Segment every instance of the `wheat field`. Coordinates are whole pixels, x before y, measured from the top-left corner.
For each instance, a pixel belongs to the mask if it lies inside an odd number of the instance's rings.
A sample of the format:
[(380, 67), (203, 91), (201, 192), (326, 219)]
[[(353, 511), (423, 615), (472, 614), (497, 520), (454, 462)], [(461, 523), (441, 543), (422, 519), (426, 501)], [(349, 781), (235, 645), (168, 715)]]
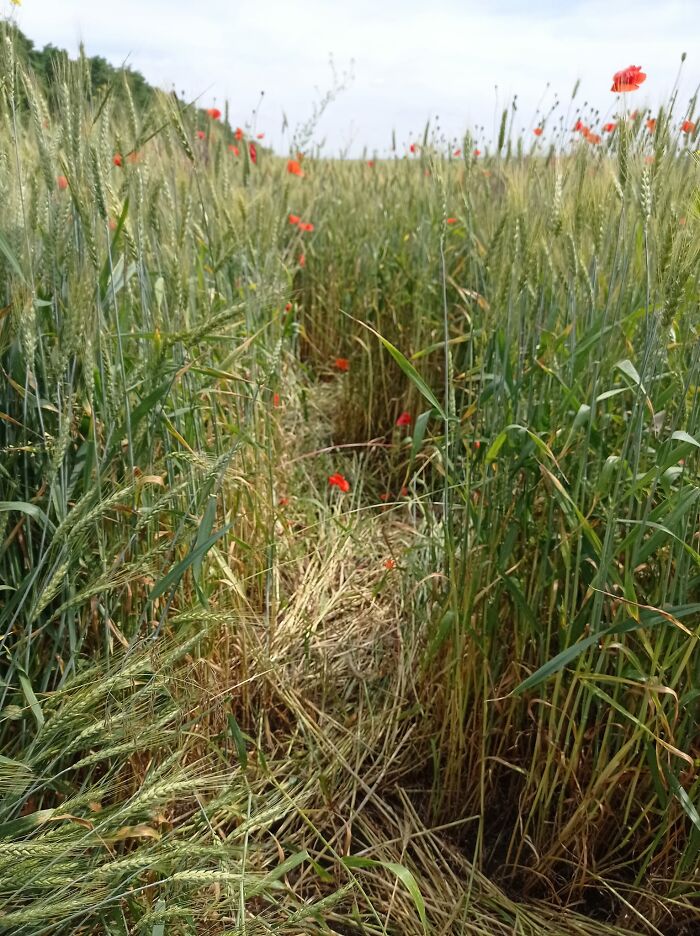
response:
[(690, 936), (700, 930), (700, 655), (700, 342), (697, 133), (691, 101), (634, 113), (624, 94), (614, 127), (605, 132), (577, 101), (523, 138), (506, 109), (496, 139), (448, 144), (427, 127), (421, 143), (376, 160), (323, 160), (309, 144), (283, 158), (237, 129), (231, 117), (159, 93), (143, 107), (122, 80), (94, 92), (86, 58), (63, 65), (48, 94), (5, 30), (0, 68), (0, 642), (0, 931), (16, 934), (434, 934), (592, 936), (627, 933)]

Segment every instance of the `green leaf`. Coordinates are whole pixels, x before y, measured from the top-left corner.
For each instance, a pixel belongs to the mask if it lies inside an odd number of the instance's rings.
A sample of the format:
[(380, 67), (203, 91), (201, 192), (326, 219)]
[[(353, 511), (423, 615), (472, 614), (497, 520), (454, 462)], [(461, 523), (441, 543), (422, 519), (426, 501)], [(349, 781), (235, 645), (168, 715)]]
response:
[[(155, 922), (152, 928), (151, 936), (164, 936), (165, 932), (165, 922)], [(164, 898), (159, 898), (156, 903), (155, 908), (155, 913), (160, 914), (165, 913), (166, 905)]]
[[(211, 536), (211, 532), (216, 518), (217, 497), (211, 493), (208, 498), (195, 543), (195, 551)], [(193, 563), (193, 575), (198, 579), (201, 571), (203, 556), (202, 554)]]
[(428, 925), (425, 907), (425, 903), (415, 878), (411, 871), (403, 865), (393, 862), (387, 862), (364, 858), (357, 856), (349, 856), (342, 859), (344, 865), (349, 868), (384, 868), (394, 873), (399, 880), (403, 883), (413, 900), (423, 927), (424, 933), (428, 933)]
[(641, 389), (644, 394), (647, 395), (643, 385), (639, 374), (635, 367), (629, 359), (625, 359), (615, 363), (614, 368), (619, 370), (637, 386)]
[(423, 443), (427, 426), (432, 414), (432, 409), (420, 414), (416, 419), (414, 429), (412, 436), (412, 440), (409, 464), (412, 465)]
[(43, 511), (35, 505), (24, 501), (0, 501), (0, 513), (5, 512), (18, 512), (23, 513), (35, 520), (47, 526), (50, 530), (54, 529), (53, 525)]
[(540, 684), (561, 670), (584, 652), (606, 636), (628, 632), (641, 627), (637, 621), (628, 621), (623, 624), (614, 625), (596, 633), (592, 634), (568, 647), (543, 665), (512, 690), (512, 695), (519, 695)]
[(10, 266), (22, 282), (26, 282), (26, 279), (22, 270), (9, 244), (3, 235), (0, 232), (0, 252), (4, 255)]
[(688, 433), (681, 430), (674, 431), (670, 437), (672, 440), (690, 444), (700, 449), (700, 443), (692, 436)]
[(686, 813), (695, 827), (700, 831), (700, 815), (692, 801), (676, 776), (669, 769), (662, 761), (662, 768), (670, 787)]
[(208, 552), (213, 545), (231, 529), (230, 523), (196, 547), (182, 560), (178, 563), (154, 586), (149, 595), (149, 599), (153, 600), (159, 597), (171, 587), (179, 581), (189, 567)]
[(28, 704), (40, 730), (43, 726), (45, 721), (40, 704), (34, 692), (28, 676), (23, 670), (18, 670), (19, 681)]
[(229, 730), (235, 745), (239, 762), (244, 771), (247, 767), (247, 751), (244, 736), (233, 714), (228, 714), (227, 719)]
[(428, 385), (415, 368), (402, 353), (401, 351), (368, 324), (357, 319), (353, 319), (377, 337), (396, 362), (403, 372), (422, 395), (431, 405), (443, 420), (447, 420), (447, 416), (443, 408)]

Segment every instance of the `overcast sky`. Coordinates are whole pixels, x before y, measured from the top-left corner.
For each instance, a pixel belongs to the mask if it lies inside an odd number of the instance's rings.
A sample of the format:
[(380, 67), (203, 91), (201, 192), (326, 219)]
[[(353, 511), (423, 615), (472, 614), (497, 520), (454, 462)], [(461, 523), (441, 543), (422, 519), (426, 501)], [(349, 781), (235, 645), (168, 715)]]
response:
[[(667, 98), (677, 74), (681, 53), (687, 51), (680, 96), (686, 102), (700, 81), (700, 0), (440, 0), (113, 0), (24, 0), (15, 15), (21, 27), (39, 47), (49, 42), (74, 52), (81, 39), (90, 54), (98, 54), (119, 65), (125, 58), (152, 83), (167, 88), (174, 86), (207, 107), (228, 100), (232, 124), (249, 123), (263, 90), (265, 94), (255, 124), (281, 150), (289, 144), (281, 129), (283, 112), (294, 127), (309, 118), (320, 95), (332, 86), (331, 54), (339, 74), (352, 70), (354, 77), (322, 118), (315, 139), (326, 139), (326, 152), (333, 153), (345, 148), (386, 151), (394, 128), (400, 142), (421, 133), (427, 119), (439, 116), (439, 125), (448, 136), (461, 136), (466, 130), (483, 124), (485, 138), (493, 135), (499, 109), (518, 93), (518, 126), (533, 127), (537, 108), (547, 109), (557, 91), (566, 111), (575, 81), (582, 80), (575, 104), (591, 101), (605, 114), (615, 110), (615, 96), (609, 92), (612, 73), (631, 64), (641, 65), (649, 77), (641, 90), (629, 96), (635, 106), (656, 105)], [(10, 10), (9, 0), (0, 0), (0, 9)]]

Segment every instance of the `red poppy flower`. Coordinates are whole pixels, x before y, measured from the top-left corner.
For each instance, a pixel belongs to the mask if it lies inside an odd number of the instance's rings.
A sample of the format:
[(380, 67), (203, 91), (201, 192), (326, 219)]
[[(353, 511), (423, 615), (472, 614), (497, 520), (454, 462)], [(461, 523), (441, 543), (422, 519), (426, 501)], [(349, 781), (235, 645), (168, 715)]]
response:
[(123, 158), (120, 153), (116, 153), (113, 157), (113, 162), (114, 166), (118, 167), (122, 167), (123, 165)]
[(259, 133), (256, 135), (256, 139), (261, 140), (263, 140), (265, 136), (265, 133)]
[(534, 128), (533, 132), (537, 137), (541, 136), (543, 132), (543, 128), (541, 127), (538, 127)]
[(293, 225), (298, 225), (300, 221), (300, 216), (295, 215), (290, 213), (288, 217), (289, 223)]
[(409, 149), (410, 153), (415, 154), (417, 151), (417, 144), (414, 143), (410, 144)]
[(646, 74), (641, 70), (641, 66), (636, 66), (632, 65), (627, 68), (617, 72), (613, 76), (613, 81), (611, 89), (612, 92), (627, 92), (637, 90), (641, 84), (646, 80)]
[(694, 131), (696, 126), (694, 122), (686, 119), (681, 126), (681, 131), (686, 134), (690, 134)]
[(302, 168), (300, 163), (296, 160), (289, 159), (287, 165), (287, 172), (300, 177), (304, 177), (304, 172)]
[(345, 358), (337, 357), (334, 361), (334, 365), (336, 369), (343, 372), (347, 372), (349, 369), (349, 360)]
[(232, 144), (229, 144), (228, 149), (232, 152), (235, 157), (237, 157), (240, 155), (240, 151), (238, 147)]
[(255, 165), (257, 164), (257, 149), (255, 143), (251, 142), (249, 144), (249, 154), (251, 162)]
[(384, 502), (391, 500), (392, 496), (393, 495), (389, 492), (385, 492), (379, 495), (381, 501)]
[(635, 120), (637, 119), (639, 115), (639, 111), (638, 110), (634, 110), (630, 115), (630, 119), (634, 121)]
[(585, 128), (585, 126), (581, 120), (579, 118), (573, 128), (574, 133), (575, 132), (582, 132)]
[(474, 150), (474, 155), (475, 157), (479, 157), (481, 155), (481, 151), (477, 148), (475, 149)]
[(306, 263), (305, 253), (304, 255), (303, 253), (299, 255), (298, 262), (300, 267), (305, 267)]
[(340, 473), (335, 473), (327, 478), (330, 487), (337, 486), (342, 493), (347, 493), (350, 489), (350, 485), (346, 478)]
[(314, 228), (313, 223), (305, 222), (299, 222), (299, 229), (305, 232), (313, 232)]
[(58, 188), (62, 191), (67, 189), (69, 183), (67, 179), (64, 175), (59, 175), (56, 180)]
[(607, 133), (612, 133), (615, 129), (617, 124), (613, 122), (609, 122), (603, 125), (603, 131)]
[(657, 121), (655, 118), (649, 118), (646, 122), (646, 126), (649, 132), (654, 133), (656, 129)]
[(196, 133), (197, 138), (201, 140), (204, 140), (206, 136), (205, 132), (202, 130), (197, 130)]
[(289, 498), (284, 496), (279, 498), (278, 502), (278, 506), (283, 507), (288, 505), (289, 503)]
[(375, 164), (373, 160), (369, 160), (367, 161), (367, 165), (369, 168), (373, 168)]
[(392, 570), (396, 568), (396, 563), (394, 559), (392, 558), (387, 558), (384, 563), (384, 567), (388, 570)]
[(453, 156), (457, 158), (461, 156), (462, 152), (461, 149), (457, 148), (459, 149), (455, 149), (453, 153)]
[(208, 116), (213, 120), (220, 120), (222, 113), (218, 108), (212, 107), (207, 110)]
[(401, 427), (411, 426), (412, 419), (410, 413), (404, 410), (399, 416), (396, 421), (396, 426)]
[(275, 392), (273, 395), (273, 407), (277, 408), (280, 404), (280, 397), (279, 393)]
[(481, 445), (481, 444), (480, 440), (475, 440), (473, 444), (475, 449), (480, 449)]
[(234, 131), (234, 136), (235, 140), (240, 141), (244, 138), (244, 134), (243, 130), (239, 127)]
[(408, 496), (409, 492), (408, 487), (404, 486), (403, 486), (400, 492), (401, 496), (405, 497)]
[(585, 127), (582, 134), (587, 141), (591, 144), (596, 145), (601, 143), (602, 138), (597, 134), (591, 131), (589, 128)]
[(458, 219), (455, 217), (448, 217), (445, 222), (449, 225), (453, 225), (458, 223)]
[(291, 311), (293, 307), (291, 302), (287, 302), (283, 310), (287, 313)]

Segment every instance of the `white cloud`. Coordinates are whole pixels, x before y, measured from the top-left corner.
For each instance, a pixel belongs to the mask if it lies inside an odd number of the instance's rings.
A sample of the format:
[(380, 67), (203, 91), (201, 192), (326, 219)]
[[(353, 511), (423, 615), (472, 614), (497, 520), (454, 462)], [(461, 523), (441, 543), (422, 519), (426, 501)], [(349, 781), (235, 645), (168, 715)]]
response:
[[(421, 132), (427, 117), (439, 113), (445, 133), (458, 136), (470, 125), (483, 124), (491, 131), (496, 107), (496, 84), (501, 105), (517, 92), (522, 125), (531, 125), (536, 107), (550, 81), (549, 103), (557, 91), (565, 103), (577, 78), (583, 79), (579, 99), (594, 102), (604, 113), (615, 104), (609, 89), (612, 72), (631, 63), (643, 65), (650, 78), (634, 102), (656, 104), (669, 95), (682, 51), (700, 50), (700, 30), (696, 0), (636, 0), (634, 7), (602, 0), (563, 3), (556, 0), (473, 2), (466, 0), (437, 0), (429, 5), (417, 0), (386, 0), (381, 4), (367, 0), (307, 0), (302, 4), (284, 0), (200, 0), (196, 3), (179, 0), (120, 0), (116, 5), (85, 0), (24, 0), (19, 23), (38, 45), (48, 41), (74, 49), (81, 38), (90, 52), (118, 62), (130, 53), (130, 62), (152, 82), (184, 89), (191, 96), (205, 92), (206, 100), (229, 98), (235, 119), (243, 121), (256, 105), (261, 89), (266, 93), (258, 125), (280, 146), (280, 116), (284, 109), (293, 123), (309, 115), (317, 86), (329, 87), (328, 55), (332, 52), (340, 69), (354, 59), (355, 81), (325, 115), (320, 130), (337, 149), (355, 127), (357, 142), (384, 148), (394, 126), (402, 139), (411, 131)], [(688, 59), (683, 90), (687, 97), (698, 81), (698, 60)]]

